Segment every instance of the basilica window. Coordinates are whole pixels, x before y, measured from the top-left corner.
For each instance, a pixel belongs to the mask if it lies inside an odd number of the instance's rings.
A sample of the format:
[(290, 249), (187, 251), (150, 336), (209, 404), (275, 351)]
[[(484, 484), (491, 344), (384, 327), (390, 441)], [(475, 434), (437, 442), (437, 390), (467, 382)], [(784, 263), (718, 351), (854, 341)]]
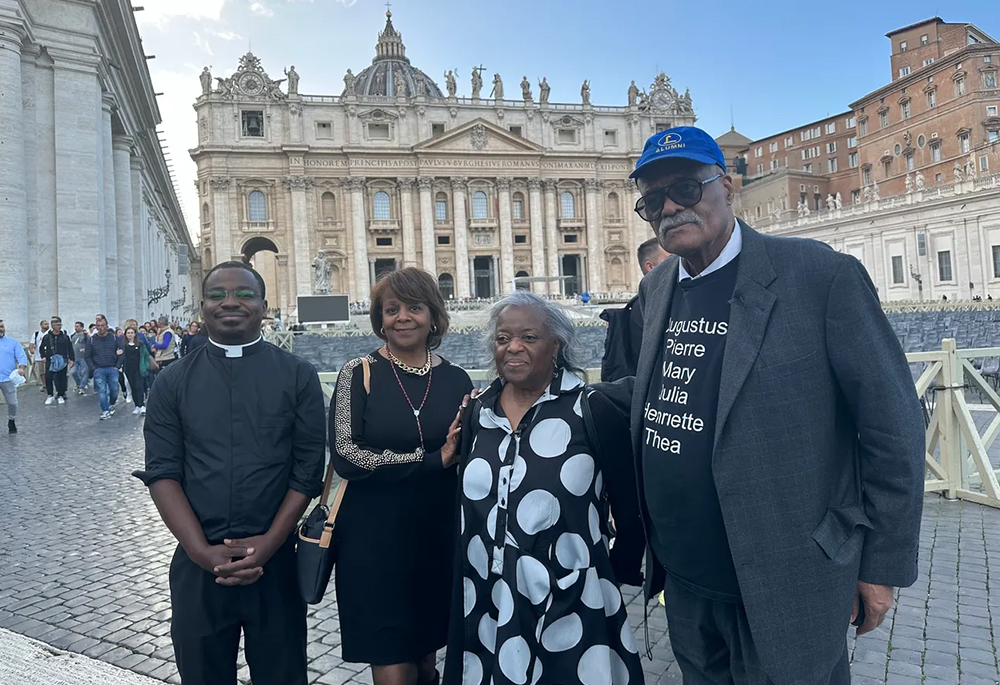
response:
[(210, 208), (208, 203), (204, 203), (202, 209), (202, 218), (203, 224), (208, 225), (210, 222)]
[(993, 71), (987, 71), (983, 73), (983, 85), (988, 88), (996, 88), (996, 73)]
[(390, 128), (388, 123), (378, 123), (370, 122), (367, 126), (368, 138), (371, 140), (390, 140)]
[(374, 194), (373, 201), (373, 218), (376, 220), (391, 220), (391, 204), (389, 194), (383, 191), (379, 191)]
[(336, 219), (336, 198), (332, 192), (324, 192), (321, 198), (321, 216), (324, 221), (331, 221)]
[(516, 221), (523, 221), (525, 218), (524, 203), (524, 198), (523, 194), (519, 192), (515, 192), (512, 197), (512, 218)]
[(941, 147), (940, 143), (931, 143), (930, 147), (931, 153), (932, 162), (941, 162)]
[(474, 192), (472, 196), (472, 219), (484, 219), (488, 218), (488, 204), (486, 192), (480, 190)]
[(964, 78), (957, 78), (954, 82), (955, 92), (955, 96), (958, 97), (964, 96), (966, 92), (966, 86)]
[(964, 154), (968, 154), (970, 151), (970, 141), (969, 134), (965, 132), (958, 135), (960, 146), (961, 152)]
[(567, 128), (560, 128), (557, 133), (557, 141), (561, 144), (575, 144), (577, 141), (577, 133), (575, 129)]
[(316, 135), (317, 139), (333, 139), (333, 131), (331, 122), (316, 122)]
[(241, 111), (242, 129), (242, 137), (264, 137), (264, 112), (256, 109), (251, 111)]
[(561, 208), (561, 217), (564, 219), (571, 219), (575, 218), (575, 199), (573, 193), (566, 191), (561, 194), (560, 204)]
[(443, 192), (438, 192), (435, 197), (435, 221), (440, 222), (448, 222), (448, 201), (447, 194)]
[(256, 190), (249, 194), (248, 199), (248, 220), (251, 222), (266, 222), (267, 218), (266, 197), (263, 192)]

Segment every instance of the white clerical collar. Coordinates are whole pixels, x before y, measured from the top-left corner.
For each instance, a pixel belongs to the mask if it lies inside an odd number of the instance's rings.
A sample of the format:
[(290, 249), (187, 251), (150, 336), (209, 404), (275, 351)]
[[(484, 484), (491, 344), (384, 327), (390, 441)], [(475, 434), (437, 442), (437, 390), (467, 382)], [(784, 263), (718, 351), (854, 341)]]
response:
[(262, 340), (262, 335), (260, 335), (257, 340), (250, 343), (239, 345), (227, 345), (216, 342), (209, 337), (209, 342), (213, 345), (225, 351), (225, 356), (228, 358), (238, 358), (243, 356), (244, 349), (256, 344)]
[(738, 220), (736, 220), (734, 229), (729, 240), (721, 253), (712, 263), (696, 276), (691, 276), (686, 269), (682, 258), (680, 262), (678, 274), (678, 281), (682, 281), (686, 279), (703, 277), (722, 268), (734, 260), (741, 253), (742, 243), (741, 227)]

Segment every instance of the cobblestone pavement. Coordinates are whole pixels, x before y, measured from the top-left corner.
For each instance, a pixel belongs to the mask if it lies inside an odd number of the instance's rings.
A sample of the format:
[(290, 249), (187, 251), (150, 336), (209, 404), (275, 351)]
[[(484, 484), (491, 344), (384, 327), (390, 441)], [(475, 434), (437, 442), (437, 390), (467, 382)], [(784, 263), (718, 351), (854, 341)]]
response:
[[(0, 433), (0, 515), (4, 533), (0, 538), (0, 627), (67, 651), (88, 656), (161, 680), (178, 683), (169, 637), (168, 564), (175, 545), (141, 483), (128, 474), (142, 464), (141, 417), (131, 415), (132, 405), (121, 405), (112, 420), (99, 422), (96, 398), (72, 396), (66, 406), (43, 406), (44, 395), (34, 385), (21, 390), (20, 434)], [(879, 630), (856, 641), (849, 637), (855, 685), (983, 685), (1000, 683), (993, 627), (993, 610), (1000, 612), (1000, 592), (992, 592), (1000, 581), (1000, 511), (930, 496), (925, 500), (919, 580), (913, 587), (900, 591), (897, 605)], [(310, 680), (316, 684), (372, 683), (366, 668), (341, 662), (338, 612), (331, 593), (328, 600), (310, 610)], [(643, 661), (648, 684), (681, 683), (669, 646), (662, 609), (655, 607), (648, 624), (654, 659)], [(626, 595), (639, 642), (643, 644), (642, 607), (633, 590)], [(246, 683), (250, 675), (241, 654), (239, 680)]]

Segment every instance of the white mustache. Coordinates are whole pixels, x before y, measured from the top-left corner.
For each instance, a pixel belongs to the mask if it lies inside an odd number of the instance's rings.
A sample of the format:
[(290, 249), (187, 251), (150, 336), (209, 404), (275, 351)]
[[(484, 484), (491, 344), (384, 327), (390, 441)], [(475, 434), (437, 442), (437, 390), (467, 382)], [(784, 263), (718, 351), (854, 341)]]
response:
[(699, 215), (691, 210), (684, 210), (669, 217), (665, 216), (661, 218), (658, 229), (658, 233), (662, 235), (671, 229), (684, 224), (695, 224), (701, 226), (702, 221)]

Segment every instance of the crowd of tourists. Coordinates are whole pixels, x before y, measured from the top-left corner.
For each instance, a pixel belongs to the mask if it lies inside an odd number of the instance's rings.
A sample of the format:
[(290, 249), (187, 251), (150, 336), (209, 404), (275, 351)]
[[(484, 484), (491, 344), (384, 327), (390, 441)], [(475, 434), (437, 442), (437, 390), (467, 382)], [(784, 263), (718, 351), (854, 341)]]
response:
[(66, 330), (59, 315), (40, 321), (39, 328), (29, 338), (26, 355), (19, 341), (8, 338), (0, 320), (0, 384), (8, 409), (8, 432), (17, 433), (17, 388), (27, 380), (29, 363), (40, 384), (40, 391), (46, 394), (45, 406), (66, 404), (70, 378), (77, 396), (96, 395), (100, 409), (99, 420), (111, 419), (117, 406), (124, 403), (133, 405), (132, 415), (146, 414), (145, 400), (159, 372), (172, 362), (207, 342), (207, 335), (201, 332), (199, 322), (191, 322), (185, 329), (163, 317), (140, 324), (136, 319), (127, 319), (122, 327), (111, 328), (105, 315), (97, 314), (93, 323), (75, 322), (72, 333)]

